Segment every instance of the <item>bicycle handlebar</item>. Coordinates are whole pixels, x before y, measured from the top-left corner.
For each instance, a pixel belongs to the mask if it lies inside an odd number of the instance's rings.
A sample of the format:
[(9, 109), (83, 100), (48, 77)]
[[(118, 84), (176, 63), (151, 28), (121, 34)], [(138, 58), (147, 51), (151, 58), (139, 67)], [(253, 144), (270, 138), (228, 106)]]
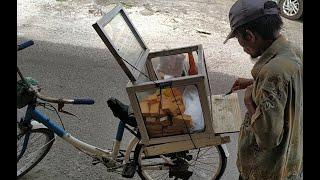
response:
[(78, 104), (89, 105), (94, 104), (94, 100), (89, 98), (85, 99), (62, 99), (50, 97), (41, 95), (39, 91), (37, 90), (36, 89), (36, 88), (31, 86), (31, 89), (33, 89), (37, 97), (42, 100), (53, 103), (57, 103), (60, 104), (58, 103), (71, 104)]
[(19, 51), (28, 47), (34, 44), (34, 41), (33, 40), (29, 40), (27, 41), (26, 41), (22, 43), (19, 45), (17, 45), (17, 51)]
[(74, 104), (86, 104), (91, 105), (89, 104), (94, 104), (94, 100), (92, 99), (74, 99), (73, 105)]

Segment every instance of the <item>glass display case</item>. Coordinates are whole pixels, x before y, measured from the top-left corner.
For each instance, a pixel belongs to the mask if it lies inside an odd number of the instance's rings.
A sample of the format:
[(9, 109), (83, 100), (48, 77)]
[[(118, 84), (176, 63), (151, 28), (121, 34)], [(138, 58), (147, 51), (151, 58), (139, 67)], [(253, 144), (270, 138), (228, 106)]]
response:
[(141, 137), (141, 142), (147, 146), (145, 153), (151, 155), (174, 152), (226, 143), (230, 141), (229, 136), (222, 137), (216, 134), (213, 127), (212, 114), (209, 105), (211, 101), (210, 91), (206, 66), (203, 49), (202, 45), (197, 45), (153, 52), (150, 51), (135, 28), (121, 5), (120, 4), (92, 25), (108, 48), (130, 80), (126, 88), (129, 98), (138, 126)]

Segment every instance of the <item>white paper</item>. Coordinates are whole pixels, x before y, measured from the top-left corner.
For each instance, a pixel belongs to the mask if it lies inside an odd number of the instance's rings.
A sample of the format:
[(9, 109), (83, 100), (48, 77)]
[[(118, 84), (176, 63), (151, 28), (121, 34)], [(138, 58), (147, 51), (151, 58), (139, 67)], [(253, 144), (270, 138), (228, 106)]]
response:
[(224, 96), (225, 95), (215, 95), (211, 96), (212, 102), (213, 130), (214, 128), (215, 133), (233, 132), (241, 130), (240, 129), (240, 128), (242, 120), (240, 106), (238, 97), (237, 93), (232, 93), (232, 94)]

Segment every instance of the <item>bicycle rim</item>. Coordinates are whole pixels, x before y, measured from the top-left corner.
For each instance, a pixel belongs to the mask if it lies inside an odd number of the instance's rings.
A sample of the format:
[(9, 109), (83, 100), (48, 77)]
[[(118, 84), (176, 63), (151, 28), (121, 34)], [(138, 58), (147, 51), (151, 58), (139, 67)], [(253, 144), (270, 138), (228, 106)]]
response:
[[(192, 159), (189, 161), (185, 160), (189, 165), (188, 171), (192, 172), (192, 176), (188, 179), (193, 180), (213, 180), (220, 179), (225, 170), (227, 159), (223, 150), (221, 146), (213, 146), (209, 147), (203, 148), (191, 150), (190, 149), (188, 155), (192, 155)], [(161, 157), (149, 159), (144, 158), (143, 148), (140, 147), (140, 152), (137, 159), (138, 163), (138, 173), (142, 180), (143, 179), (152, 180), (156, 180), (175, 179), (175, 177), (169, 177), (169, 166), (163, 166), (164, 161)]]
[[(21, 177), (29, 171), (42, 160), (49, 151), (54, 141), (54, 133), (50, 130), (45, 128), (42, 128), (38, 129), (33, 129), (29, 131), (29, 138), (26, 138), (28, 135), (28, 133), (20, 135), (18, 133), (17, 140), (17, 158), (23, 152), (23, 148), (25, 151), (22, 155), (22, 157), (18, 160), (17, 161), (17, 177)], [(26, 139), (28, 139), (26, 150), (23, 144)]]

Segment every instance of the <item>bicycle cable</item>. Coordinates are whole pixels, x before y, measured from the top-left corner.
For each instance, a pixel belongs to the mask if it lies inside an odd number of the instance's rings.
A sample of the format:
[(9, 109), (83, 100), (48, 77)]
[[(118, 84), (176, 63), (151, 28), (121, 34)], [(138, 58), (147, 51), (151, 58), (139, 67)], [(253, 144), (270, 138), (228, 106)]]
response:
[[(38, 103), (43, 106), (43, 108), (47, 109), (51, 111), (55, 111), (57, 115), (58, 116), (60, 121), (64, 131), (65, 129), (65, 128), (61, 118), (57, 110), (52, 104), (45, 102), (43, 103)], [(47, 107), (46, 106), (46, 105), (50, 105), (54, 110), (50, 109)]]
[(139, 72), (146, 77), (155, 84), (158, 84), (154, 81), (147, 75), (141, 71), (133, 65), (123, 58), (121, 59), (123, 60), (137, 71)]

